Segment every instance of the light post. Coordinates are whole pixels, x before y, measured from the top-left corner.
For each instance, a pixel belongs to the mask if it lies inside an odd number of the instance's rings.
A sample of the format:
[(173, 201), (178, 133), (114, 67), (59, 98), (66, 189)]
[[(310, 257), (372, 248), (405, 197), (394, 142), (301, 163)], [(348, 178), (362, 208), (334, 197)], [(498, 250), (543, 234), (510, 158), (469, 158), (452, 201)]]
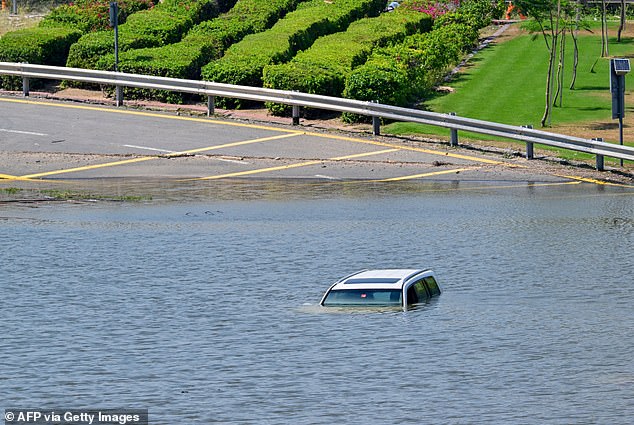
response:
[[(625, 93), (625, 75), (630, 72), (630, 64), (629, 59), (619, 58), (613, 58), (610, 62), (610, 88), (612, 96), (612, 119), (619, 119), (619, 141), (620, 145), (623, 145), (623, 120), (625, 113), (624, 95)], [(623, 165), (623, 158), (620, 161), (621, 168)]]

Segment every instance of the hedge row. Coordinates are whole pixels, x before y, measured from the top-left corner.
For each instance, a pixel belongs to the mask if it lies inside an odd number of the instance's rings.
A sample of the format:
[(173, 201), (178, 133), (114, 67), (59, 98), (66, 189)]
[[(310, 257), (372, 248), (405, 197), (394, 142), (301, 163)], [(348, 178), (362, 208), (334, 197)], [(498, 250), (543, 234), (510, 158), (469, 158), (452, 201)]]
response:
[[(417, 34), (407, 37), (403, 42), (387, 48), (377, 49), (364, 65), (353, 70), (347, 78), (343, 97), (370, 101), (399, 106), (408, 106), (432, 89), (438, 80), (469, 51), (474, 47), (478, 40), (480, 28), (489, 24), (491, 19), (483, 19), (482, 16), (489, 16), (483, 8), (472, 6), (478, 3), (485, 4), (490, 8), (491, 3), (487, 0), (470, 2), (471, 7), (443, 15), (435, 20), (433, 30), (425, 34)], [(344, 114), (343, 119), (350, 122), (359, 120), (358, 115)]]
[[(446, 72), (449, 67), (459, 61), (478, 39), (478, 32), (463, 24), (452, 24), (426, 34), (418, 34), (407, 38), (404, 43), (376, 51), (365, 64), (352, 71), (346, 80), (343, 97), (371, 101), (398, 106), (407, 106), (430, 90), (433, 86)], [(344, 120), (350, 122), (359, 120), (357, 116), (344, 114)]]
[[(288, 12), (296, 8), (302, 0), (239, 0), (232, 9), (216, 18), (202, 23), (192, 28), (182, 41), (157, 48), (136, 49), (125, 52), (119, 56), (119, 70), (126, 72), (187, 79), (200, 79), (201, 68), (211, 60), (219, 58), (230, 45), (242, 39), (245, 35), (263, 31), (270, 27)], [(135, 89), (128, 89), (125, 97), (138, 98), (153, 98), (163, 101), (180, 103), (184, 99), (182, 94), (162, 91), (146, 91)], [(114, 59), (111, 54), (102, 58), (99, 64), (100, 69), (112, 69)]]
[[(120, 52), (132, 49), (159, 46), (177, 42), (189, 29), (200, 22), (214, 17), (231, 7), (235, 0), (164, 0), (151, 9), (139, 12), (129, 16), (125, 23), (119, 26), (119, 36), (118, 43)], [(114, 37), (113, 30), (85, 34), (70, 50), (66, 66), (91, 69), (99, 69), (98, 62), (104, 55), (114, 54)]]
[[(299, 6), (298, 9), (277, 22), (270, 30), (246, 36), (242, 41), (232, 45), (221, 59), (208, 63), (202, 70), (203, 80), (242, 85), (262, 87), (262, 71), (266, 65), (289, 61), (298, 51), (307, 49), (321, 36), (344, 30), (353, 22), (364, 16), (377, 16), (384, 6), (385, 0), (339, 0), (335, 3), (321, 0), (313, 0)], [(220, 100), (219, 104), (238, 106), (242, 103), (236, 100)]]
[[(264, 68), (264, 87), (289, 90), (340, 97), (343, 92), (346, 78), (353, 69), (365, 63), (373, 49), (402, 39), (406, 36), (418, 32), (428, 31), (432, 25), (432, 18), (428, 15), (398, 7), (394, 12), (384, 13), (375, 18), (365, 18), (352, 23), (346, 31), (319, 38), (310, 49), (301, 52), (291, 61), (285, 64), (269, 65)], [(283, 105), (268, 105), (270, 112), (277, 114), (287, 113), (289, 108)]]
[[(61, 5), (51, 10), (49, 14), (43, 18), (39, 25), (41, 27), (65, 27), (77, 29), (84, 33), (108, 29), (110, 24), (109, 19), (109, 8), (110, 0), (78, 0), (70, 4)], [(118, 20), (120, 24), (124, 24), (128, 16), (145, 9), (151, 9), (154, 5), (154, 1), (150, 0), (118, 0), (119, 13)]]
[[(0, 38), (0, 61), (17, 62), (63, 66), (66, 62), (70, 46), (78, 40), (84, 32), (90, 31), (94, 28), (108, 25), (109, 19), (109, 3), (105, 0), (80, 0), (72, 6), (62, 5), (52, 10), (50, 14), (41, 21), (37, 27), (23, 29), (7, 33)], [(129, 14), (152, 6), (154, 4), (149, 0), (124, 0), (120, 9), (120, 18), (124, 21)], [(21, 86), (21, 79), (14, 77), (2, 77), (2, 87), (9, 90), (19, 90)]]

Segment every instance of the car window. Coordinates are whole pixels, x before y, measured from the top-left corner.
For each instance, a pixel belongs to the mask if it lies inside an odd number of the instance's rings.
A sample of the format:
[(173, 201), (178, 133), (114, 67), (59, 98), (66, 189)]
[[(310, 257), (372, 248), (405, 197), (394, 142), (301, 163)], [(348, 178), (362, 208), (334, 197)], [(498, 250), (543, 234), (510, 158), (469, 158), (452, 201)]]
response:
[(371, 306), (398, 306), (402, 305), (401, 290), (381, 289), (347, 289), (345, 290), (332, 290), (327, 296), (323, 303), (324, 306), (348, 306), (352, 305)]
[(419, 298), (414, 286), (416, 285), (410, 285), (407, 291), (407, 300), (408, 304), (415, 304), (419, 302)]
[(429, 298), (431, 296), (430, 295), (425, 284), (423, 280), (422, 279), (418, 281), (413, 285), (417, 294), (419, 301), (423, 301)]
[(431, 277), (426, 277), (424, 280), (430, 292), (431, 296), (436, 296), (440, 295), (440, 288), (439, 288), (437, 283), (434, 278), (430, 276)]

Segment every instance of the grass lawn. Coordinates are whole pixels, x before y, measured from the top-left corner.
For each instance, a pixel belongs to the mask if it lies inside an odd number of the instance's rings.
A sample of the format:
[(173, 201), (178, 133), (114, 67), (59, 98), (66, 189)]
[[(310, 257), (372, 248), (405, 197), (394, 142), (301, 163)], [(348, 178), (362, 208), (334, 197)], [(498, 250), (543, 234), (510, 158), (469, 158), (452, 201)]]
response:
[[(476, 54), (465, 68), (447, 85), (452, 89), (452, 93), (440, 93), (424, 102), (425, 107), (431, 111), (444, 113), (453, 112), (460, 116), (516, 125), (531, 125), (539, 129), (545, 105), (545, 93), (548, 53), (542, 36), (534, 37), (520, 30), (520, 34), (504, 42), (495, 43)], [(618, 131), (614, 131), (614, 125), (618, 126), (618, 121), (611, 119), (611, 97), (609, 89), (609, 58), (600, 58), (601, 40), (600, 29), (591, 33), (581, 32), (579, 38), (579, 61), (575, 90), (570, 90), (573, 60), (573, 44), (569, 36), (566, 47), (565, 78), (562, 106), (552, 109), (552, 126), (549, 130), (586, 137), (604, 137), (605, 141), (618, 142)], [(405, 123), (393, 123), (385, 127), (385, 133), (398, 134), (422, 134), (448, 136), (448, 130), (436, 127)], [(618, 44), (615, 39), (610, 40), (610, 54), (617, 57), (634, 56), (634, 38), (626, 37)], [(461, 137), (490, 140), (496, 139), (483, 135), (471, 135), (461, 132)], [(627, 113), (634, 114), (634, 108), (630, 107), (626, 98)], [(597, 133), (610, 129), (610, 135)]]

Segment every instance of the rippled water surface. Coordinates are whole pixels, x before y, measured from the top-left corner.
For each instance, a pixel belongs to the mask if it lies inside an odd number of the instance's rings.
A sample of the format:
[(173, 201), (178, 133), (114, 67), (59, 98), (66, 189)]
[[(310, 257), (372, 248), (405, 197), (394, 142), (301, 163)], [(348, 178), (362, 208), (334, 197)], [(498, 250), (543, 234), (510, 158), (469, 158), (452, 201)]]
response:
[[(413, 423), (629, 424), (634, 416), (634, 321), (633, 296), (634, 191), (590, 185), (503, 188), (403, 185), (348, 187), (333, 192), (319, 186), (301, 184), (291, 190), (267, 188), (265, 195), (231, 196), (232, 190), (211, 188), (189, 201), (15, 205), (0, 205), (1, 288), (0, 407), (148, 408), (152, 424), (224, 423), (363, 424)], [(359, 269), (378, 267), (433, 267), (444, 292), (438, 300), (409, 312), (326, 313), (315, 305), (332, 280)]]

